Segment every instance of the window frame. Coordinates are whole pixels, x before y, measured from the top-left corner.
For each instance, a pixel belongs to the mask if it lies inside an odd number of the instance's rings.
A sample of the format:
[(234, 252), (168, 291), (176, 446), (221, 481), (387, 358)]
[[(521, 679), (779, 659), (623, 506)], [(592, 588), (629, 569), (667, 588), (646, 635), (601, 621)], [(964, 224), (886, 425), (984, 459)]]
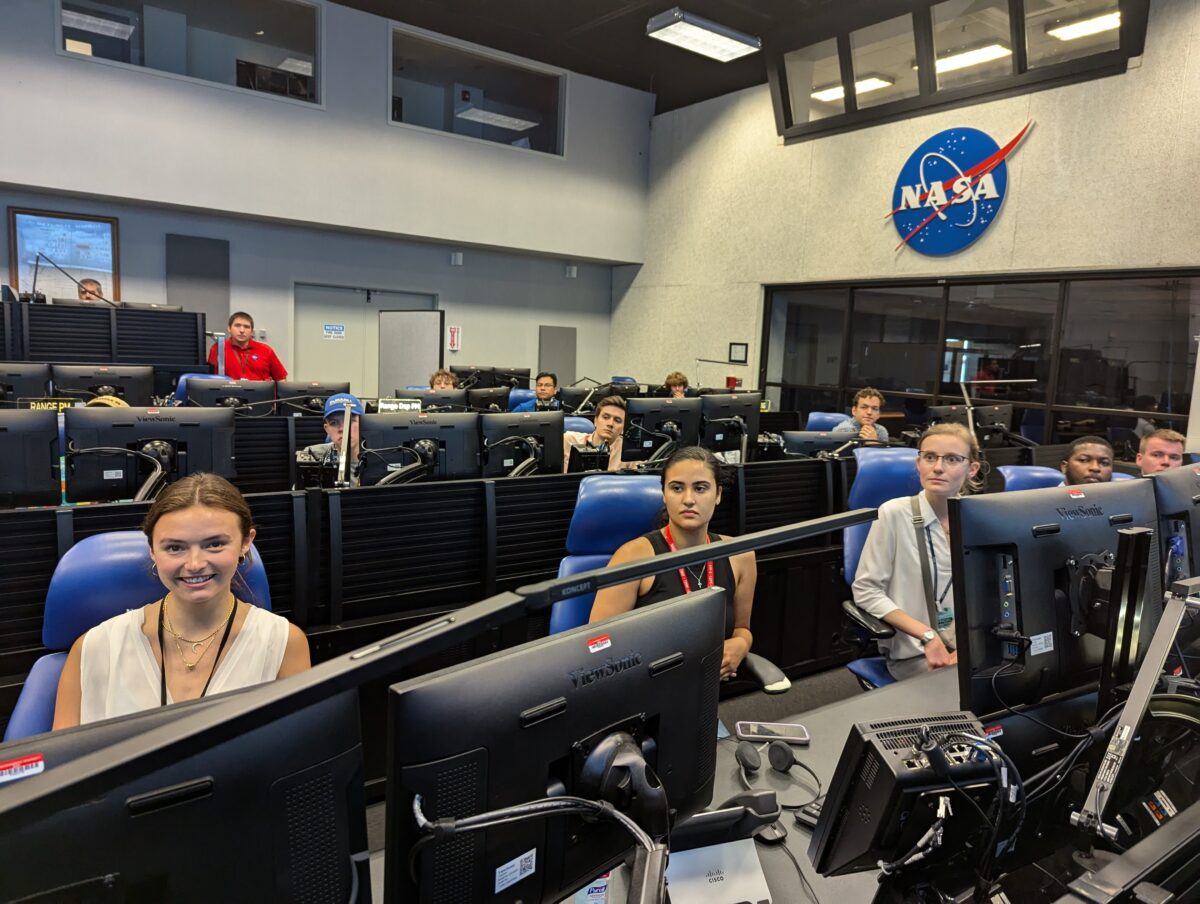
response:
[[(836, 32), (803, 34), (803, 44), (796, 44), (797, 37), (782, 36), (764, 45), (764, 60), (777, 131), (786, 144), (857, 130), (865, 127), (908, 119), (936, 110), (951, 109), (1124, 73), (1131, 58), (1142, 55), (1149, 12), (1149, 0), (1119, 0), (1121, 19), (1119, 47), (1055, 64), (1029, 68), (1027, 58), (1025, 0), (1008, 0), (1014, 75), (954, 88), (937, 90), (934, 66), (932, 7), (941, 0), (921, 0), (910, 9), (914, 25), (914, 40), (919, 68), (919, 95), (863, 109), (858, 108), (849, 34), (870, 23), (845, 24)], [(783, 55), (830, 38), (837, 38), (843, 80), (845, 112), (812, 121), (797, 123), (792, 120), (790, 92)]]
[(240, 96), (252, 96), (268, 98), (276, 102), (284, 102), (312, 110), (325, 110), (325, 19), (326, 5), (324, 0), (286, 0), (297, 5), (311, 8), (316, 11), (316, 54), (315, 52), (317, 100), (313, 101), (262, 91), (256, 91), (230, 84), (126, 62), (71, 52), (65, 49), (62, 28), (62, 0), (55, 0), (49, 5), (51, 13), (56, 55), (86, 64), (104, 65), (128, 71), (134, 71), (189, 84), (236, 92)]
[[(452, 37), (396, 20), (388, 19), (386, 33), (387, 49), (385, 122), (390, 126), (431, 135), (445, 136), (494, 148), (506, 148), (510, 151), (537, 155), (538, 159), (563, 160), (567, 159), (569, 134), (567, 118), (569, 88), (571, 83), (569, 71), (464, 40)], [(555, 77), (558, 82), (558, 152), (550, 152), (527, 148), (462, 134), (394, 120), (391, 115), (394, 63), (394, 35), (397, 31), (425, 41), (533, 73)]]

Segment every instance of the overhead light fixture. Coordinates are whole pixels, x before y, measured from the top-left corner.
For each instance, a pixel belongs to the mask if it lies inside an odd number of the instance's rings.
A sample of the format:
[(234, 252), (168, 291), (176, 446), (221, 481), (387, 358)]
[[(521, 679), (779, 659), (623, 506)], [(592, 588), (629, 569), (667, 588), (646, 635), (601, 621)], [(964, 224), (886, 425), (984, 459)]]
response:
[(675, 7), (650, 19), (647, 24), (647, 36), (722, 62), (730, 61), (757, 52), (761, 49), (761, 38), (752, 36)]
[(1120, 11), (1113, 11), (1108, 13), (1059, 25), (1046, 25), (1046, 33), (1050, 36), (1063, 41), (1069, 41), (1120, 28)]
[(265, 30), (260, 29), (255, 32), (256, 36), (264, 36), (265, 34)]
[(63, 10), (61, 21), (62, 27), (86, 31), (96, 34), (128, 40), (134, 29), (134, 25), (68, 10)]
[(539, 123), (485, 110), (472, 106), (455, 113), (456, 117), (486, 125), (502, 128), (514, 131), (524, 131), (539, 125)]
[[(856, 95), (860, 95), (894, 85), (894, 81), (878, 76), (869, 76), (855, 82)], [(823, 102), (830, 102), (841, 100), (844, 96), (844, 89), (842, 85), (836, 85), (812, 91), (811, 98)]]
[(940, 73), (956, 71), (1011, 56), (1011, 49), (998, 43), (993, 43), (937, 59), (935, 63), (935, 72)]
[(312, 76), (313, 72), (313, 62), (289, 57), (278, 65), (278, 69), (306, 76)]
[(64, 47), (66, 51), (90, 56), (93, 55), (93, 45), (89, 42), (66, 38), (64, 41)]

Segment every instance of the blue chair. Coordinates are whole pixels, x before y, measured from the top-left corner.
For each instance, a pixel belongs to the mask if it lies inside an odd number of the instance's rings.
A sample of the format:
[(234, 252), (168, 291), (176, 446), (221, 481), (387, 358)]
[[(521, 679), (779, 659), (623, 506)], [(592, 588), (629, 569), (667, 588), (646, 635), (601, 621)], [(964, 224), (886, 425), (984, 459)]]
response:
[(615, 375), (611, 378), (610, 382), (614, 384), (637, 384), (638, 382), (636, 379), (630, 376), (619, 376)]
[(585, 417), (572, 415), (568, 415), (564, 417), (564, 431), (593, 433), (595, 429), (593, 421)]
[(227, 381), (230, 379), (226, 376), (206, 373), (184, 373), (179, 376), (174, 394), (175, 405), (188, 405), (187, 389), (189, 380), (210, 381)]
[[(618, 547), (655, 528), (663, 503), (660, 477), (650, 475), (602, 474), (589, 476), (581, 480), (567, 539), (567, 556), (559, 563), (558, 578), (566, 577), (605, 566)], [(594, 600), (594, 594), (586, 594), (556, 602), (551, 609), (549, 631), (552, 635), (587, 623)], [(782, 693), (790, 687), (790, 682), (776, 666), (755, 653), (749, 653), (743, 663), (743, 671), (761, 684), (767, 693)]]
[(429, 391), (431, 387), (427, 384), (409, 384), (404, 387), (405, 390), (420, 391)]
[(826, 432), (831, 431), (839, 424), (852, 419), (850, 415), (838, 412), (819, 412), (815, 411), (809, 413), (805, 428), (806, 431)]
[[(27, 676), (5, 732), (5, 742), (51, 730), (58, 684), (70, 648), (87, 630), (116, 615), (161, 598), (166, 590), (152, 571), (147, 538), (141, 531), (119, 531), (89, 536), (72, 547), (60, 560), (51, 579), (44, 607), (42, 643), (50, 652), (37, 660)], [(240, 583), (235, 577), (234, 588), (239, 598), (268, 610), (271, 606), (267, 576), (257, 551), (252, 547), (246, 563), (239, 567)]]
[[(875, 508), (892, 498), (914, 495), (922, 490), (916, 467), (917, 450), (913, 449), (887, 448), (862, 448), (855, 450), (857, 473), (848, 495), (847, 509)], [(864, 646), (872, 640), (884, 639), (894, 635), (894, 629), (860, 609), (850, 598), (842, 602), (843, 611)], [(886, 665), (886, 656), (859, 657), (846, 666), (866, 690), (895, 683)], [(848, 587), (852, 585), (871, 523), (852, 526), (843, 531), (843, 577)]]
[(1064, 481), (1064, 475), (1057, 469), (1044, 466), (1028, 465), (1002, 465), (997, 468), (1004, 480), (1004, 491), (1015, 491), (1060, 486)]
[(535, 391), (530, 389), (522, 388), (514, 388), (510, 390), (508, 398), (508, 410), (512, 412), (518, 405), (531, 400), (535, 398)]
[(1036, 443), (1040, 444), (1044, 442), (1044, 422), (1039, 418), (1031, 421), (1030, 417), (1026, 416), (1022, 421), (1019, 428), (1019, 432), (1021, 436)]
[(1114, 471), (1112, 475), (1112, 481), (1119, 481), (1136, 479), (1141, 475), (1137, 475)]

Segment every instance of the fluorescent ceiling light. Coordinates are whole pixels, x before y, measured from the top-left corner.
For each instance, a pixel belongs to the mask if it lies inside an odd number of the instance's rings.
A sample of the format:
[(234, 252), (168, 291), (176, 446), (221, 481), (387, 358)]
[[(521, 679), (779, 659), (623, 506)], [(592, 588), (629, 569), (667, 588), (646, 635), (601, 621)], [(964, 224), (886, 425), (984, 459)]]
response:
[(93, 54), (93, 48), (91, 43), (68, 38), (64, 39), (64, 47), (68, 52), (92, 56)]
[(650, 19), (647, 25), (647, 35), (651, 37), (722, 62), (730, 61), (761, 50), (761, 39), (736, 30), (675, 7)]
[(538, 123), (474, 107), (468, 107), (456, 113), (456, 117), (486, 125), (494, 126), (514, 131), (524, 131), (539, 125)]
[[(876, 90), (892, 86), (894, 81), (877, 76), (870, 76), (855, 82), (856, 95), (861, 95)], [(811, 95), (812, 98), (822, 102), (830, 102), (841, 100), (844, 96), (844, 89), (841, 84), (813, 91)]]
[(69, 10), (63, 10), (61, 22), (63, 27), (76, 29), (106, 36), (114, 37), (124, 40), (128, 40), (134, 29), (133, 25)]
[(935, 61), (935, 69), (937, 73), (942, 73), (954, 71), (989, 62), (1011, 56), (1012, 52), (1008, 47), (995, 43), (940, 58)]
[(278, 69), (306, 76), (312, 76), (313, 72), (313, 62), (289, 57), (278, 65)]
[(1052, 37), (1064, 41), (1073, 40), (1116, 29), (1120, 27), (1120, 11), (1114, 11), (1089, 18), (1076, 21), (1061, 25), (1047, 26), (1046, 33)]

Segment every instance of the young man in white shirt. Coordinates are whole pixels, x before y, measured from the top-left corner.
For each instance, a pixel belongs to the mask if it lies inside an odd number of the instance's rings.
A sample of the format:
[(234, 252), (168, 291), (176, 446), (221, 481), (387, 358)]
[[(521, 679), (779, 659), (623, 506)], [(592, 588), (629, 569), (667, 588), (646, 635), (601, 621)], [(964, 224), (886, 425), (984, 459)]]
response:
[(563, 438), (563, 471), (567, 471), (569, 467), (571, 448), (580, 447), (607, 448), (609, 457), (607, 470), (616, 471), (626, 467), (632, 467), (634, 463), (626, 463), (621, 460), (624, 427), (626, 414), (626, 403), (622, 397), (613, 395), (605, 398), (598, 403), (594, 417), (595, 430), (590, 434), (582, 431), (565, 431)]

